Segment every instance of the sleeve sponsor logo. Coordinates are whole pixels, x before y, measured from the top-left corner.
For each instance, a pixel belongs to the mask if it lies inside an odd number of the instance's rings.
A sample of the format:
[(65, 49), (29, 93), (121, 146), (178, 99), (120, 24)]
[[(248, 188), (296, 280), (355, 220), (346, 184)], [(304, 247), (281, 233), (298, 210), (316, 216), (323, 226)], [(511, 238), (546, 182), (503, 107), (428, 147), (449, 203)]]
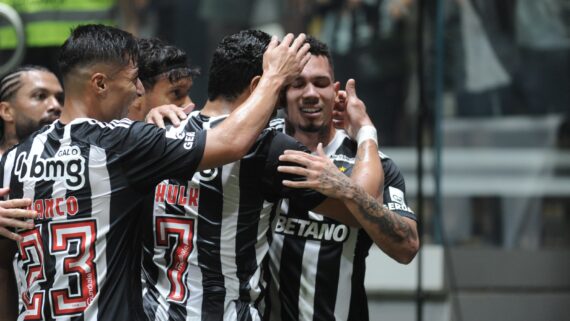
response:
[(166, 131), (166, 137), (172, 139), (176, 139), (185, 141), (184, 142), (184, 146), (183, 144), (184, 149), (188, 150), (192, 149), (193, 146), (196, 138), (196, 133), (194, 132), (182, 131), (178, 131), (176, 127), (171, 127), (170, 129)]
[(79, 190), (85, 185), (85, 160), (81, 153), (80, 147), (74, 146), (68, 146), (60, 148), (55, 157), (44, 159), (36, 155), (29, 157), (27, 152), (21, 153), (16, 160), (15, 173), (18, 178), (19, 182), (30, 181), (34, 182), (41, 181), (62, 181), (65, 185), (66, 189), (73, 190)]
[(275, 228), (274, 233), (293, 236), (306, 239), (320, 241), (330, 241), (340, 243), (344, 242), (347, 240), (350, 233), (348, 226), (338, 223), (314, 221), (283, 216), (279, 216)]
[(390, 186), (388, 187), (390, 201), (386, 204), (386, 207), (391, 210), (400, 210), (407, 211), (413, 213), (413, 211), (406, 204), (404, 195), (403, 191), (397, 188)]

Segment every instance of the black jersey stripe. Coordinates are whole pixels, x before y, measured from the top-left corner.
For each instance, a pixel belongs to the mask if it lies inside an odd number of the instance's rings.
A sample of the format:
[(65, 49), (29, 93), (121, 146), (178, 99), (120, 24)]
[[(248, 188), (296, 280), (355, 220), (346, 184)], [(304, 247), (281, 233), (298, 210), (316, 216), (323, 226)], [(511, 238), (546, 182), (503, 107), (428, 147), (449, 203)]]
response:
[[(343, 247), (335, 243), (321, 242), (321, 245), (318, 256), (317, 270), (315, 286), (315, 292), (313, 312), (313, 321), (323, 321), (334, 320), (334, 309), (336, 304), (337, 292), (339, 290), (337, 285), (340, 271), (340, 263)], [(318, 273), (322, 272), (326, 273)]]
[(238, 220), (236, 234), (236, 252), (241, 254), (236, 256), (237, 275), (240, 282), (240, 299), (250, 303), (251, 299), (250, 294), (251, 287), (249, 283), (250, 278), (258, 268), (258, 264), (256, 254), (256, 249), (258, 230), (263, 199), (260, 197), (261, 193), (259, 190), (260, 184), (259, 176), (254, 174), (260, 168), (257, 162), (247, 161), (240, 161), (240, 174), (239, 188), (240, 192)]
[[(282, 285), (279, 289), (279, 296), (281, 308), (281, 317), (282, 321), (293, 321), (298, 320), (299, 314), (299, 306), (300, 284), (303, 262), (303, 257), (296, 254), (303, 253), (305, 245), (305, 240), (290, 238), (283, 239), (283, 246), (281, 254), (281, 259), (279, 271), (279, 284)], [(301, 210), (292, 201), (288, 203), (288, 211), (292, 211), (299, 213), (299, 217), (308, 218), (308, 211)]]

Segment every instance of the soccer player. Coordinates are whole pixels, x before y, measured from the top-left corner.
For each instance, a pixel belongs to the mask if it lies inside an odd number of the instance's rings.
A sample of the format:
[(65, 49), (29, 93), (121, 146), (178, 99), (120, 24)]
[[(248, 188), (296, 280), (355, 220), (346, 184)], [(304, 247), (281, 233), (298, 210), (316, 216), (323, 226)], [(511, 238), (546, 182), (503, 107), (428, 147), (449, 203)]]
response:
[(134, 102), (129, 108), (128, 118), (132, 120), (143, 120), (150, 110), (155, 107), (165, 105), (174, 105), (190, 111), (195, 107), (188, 94), (193, 84), (193, 77), (197, 75), (198, 71), (188, 66), (186, 53), (177, 47), (168, 44), (157, 38), (150, 39), (139, 39), (138, 41), (140, 54), (138, 59), (139, 77), (145, 89), (145, 94)]
[[(143, 298), (146, 312), (150, 320), (261, 320), (255, 305), (262, 290), (260, 284), (261, 263), (268, 249), (266, 235), (269, 228), (273, 205), (285, 197), (297, 200), (302, 208), (331, 208), (339, 204), (331, 201), (323, 202), (324, 197), (311, 191), (283, 189), (282, 178), (277, 172), (278, 158), (286, 149), (308, 150), (292, 138), (274, 129), (267, 129), (261, 134), (248, 154), (239, 161), (196, 173), (191, 180), (167, 180), (157, 186), (154, 197), (154, 213), (151, 223), (144, 226), (154, 226), (145, 235), (145, 247), (143, 268), (144, 286)], [(260, 77), (266, 77), (262, 68), (262, 54), (271, 37), (261, 31), (247, 30), (225, 37), (215, 50), (209, 72), (208, 101), (202, 110), (193, 112), (177, 130), (181, 133), (219, 127), (227, 121), (227, 114), (231, 112), (258, 89)], [(381, 170), (376, 145), (368, 141), (362, 144), (362, 163), (372, 160), (370, 167), (379, 169), (367, 177), (377, 186)], [(371, 123), (363, 108), (355, 110), (350, 106), (354, 130)]]
[(0, 142), (0, 156), (8, 149), (43, 126), (51, 123), (60, 116), (63, 103), (63, 90), (59, 81), (55, 75), (44, 67), (30, 65), (15, 69), (0, 80), (0, 127), (2, 131), (2, 136)]
[(16, 249), (15, 267), (19, 284), (19, 320), (37, 319), (48, 320), (65, 318), (69, 320), (136, 320), (139, 292), (133, 292), (133, 284), (140, 283), (140, 276), (129, 272), (141, 266), (137, 258), (141, 247), (136, 241), (138, 209), (142, 196), (148, 193), (165, 177), (189, 179), (195, 171), (219, 166), (239, 159), (247, 152), (267, 122), (281, 88), (297, 75), (308, 60), (307, 47), (302, 34), (294, 40), (292, 35), (287, 35), (279, 45), (274, 38), (264, 55), (264, 73), (255, 92), (221, 124), (212, 130), (185, 133), (181, 136), (144, 123), (117, 119), (126, 114), (128, 107), (144, 90), (137, 75), (138, 46), (132, 35), (116, 28), (99, 25), (84, 25), (76, 28), (62, 47), (59, 61), (66, 91), (65, 107), (59, 120), (35, 133), (4, 154), (0, 166), (0, 178), (10, 189), (10, 198), (29, 197), (33, 202), (32, 207), (38, 212), (33, 229), (19, 233), (24, 239), (17, 244), (0, 239), (0, 262), (10, 261)]
[[(408, 264), (418, 251), (416, 216), (406, 204), (404, 180), (398, 168), (390, 158), (380, 153), (384, 174), (383, 193), (378, 202), (362, 190), (349, 184), (350, 179), (341, 180), (327, 172), (320, 175), (318, 170), (328, 165), (338, 168), (337, 172), (349, 175), (355, 171), (358, 143), (333, 126), (333, 109), (335, 102), (349, 104), (363, 104), (356, 95), (354, 79), (348, 81), (345, 94), (339, 93), (339, 84), (334, 80), (333, 65), (327, 45), (309, 36), (306, 41), (311, 44), (311, 59), (302, 72), (286, 90), (284, 99), (286, 107), (284, 119), (273, 120), (271, 125), (283, 129), (314, 152), (330, 157), (334, 165), (323, 161), (314, 155), (291, 152), (281, 157), (283, 161), (296, 162), (305, 167), (289, 167), (287, 173), (307, 176), (311, 180), (296, 182), (284, 182), (289, 187), (314, 188), (332, 197), (343, 199), (354, 214), (353, 221), (340, 222), (326, 216), (327, 212), (304, 210), (298, 200), (290, 199), (283, 202), (274, 223), (268, 263), (269, 271), (269, 282), (264, 319), (289, 321), (308, 320), (368, 320), (367, 298), (364, 287), (365, 260), (372, 242), (397, 261)], [(317, 148), (320, 144), (325, 145), (324, 150)]]

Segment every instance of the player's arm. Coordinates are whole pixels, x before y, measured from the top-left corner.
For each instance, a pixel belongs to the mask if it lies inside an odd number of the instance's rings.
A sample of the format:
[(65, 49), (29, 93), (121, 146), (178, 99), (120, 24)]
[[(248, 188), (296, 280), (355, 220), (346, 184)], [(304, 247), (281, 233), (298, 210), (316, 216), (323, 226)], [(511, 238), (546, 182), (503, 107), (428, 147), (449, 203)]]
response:
[(0, 237), (0, 307), (2, 307), (2, 313), (0, 313), (0, 321), (11, 321), (16, 320), (18, 310), (17, 289), (12, 267), (12, 259), (15, 252), (16, 243), (11, 240)]
[[(400, 263), (409, 263), (417, 252), (419, 245), (416, 221), (392, 211), (383, 206), (384, 192), (377, 198), (372, 196), (347, 176), (340, 172), (319, 146), (318, 155), (311, 155), (296, 153), (294, 157), (283, 157), (286, 161), (298, 163), (304, 167), (296, 167), (280, 168), (280, 171), (307, 177), (306, 181), (284, 181), (284, 185), (294, 188), (312, 188), (331, 198), (340, 199), (352, 215), (358, 226), (363, 228), (379, 248)], [(347, 216), (342, 214), (343, 207), (334, 208), (329, 205), (333, 204), (329, 199), (313, 211), (338, 220), (346, 224), (354, 225), (347, 221)], [(289, 156), (294, 153), (289, 152)]]
[[(337, 106), (335, 106), (336, 120), (336, 125), (340, 124), (351, 138), (358, 141), (358, 147), (355, 165), (352, 171), (351, 180), (365, 191), (375, 197), (380, 197), (384, 180), (384, 175), (378, 151), (376, 131), (366, 111), (366, 105), (357, 97), (354, 79), (350, 79), (346, 85), (346, 95), (340, 111), (343, 115), (338, 115)], [(318, 175), (321, 167), (332, 164), (327, 160), (322, 162), (320, 157), (308, 155), (297, 151), (286, 151), (280, 160), (296, 163), (305, 167), (311, 166), (316, 169), (312, 172), (308, 172), (304, 168), (296, 167), (281, 167), (280, 172), (295, 174), (307, 177), (312, 174)], [(360, 227), (360, 224), (338, 199), (328, 199), (312, 210), (351, 226)], [(295, 184), (295, 187), (307, 187), (304, 182), (284, 182), (288, 184)]]
[(306, 35), (301, 34), (293, 42), (293, 35), (288, 34), (279, 45), (277, 39), (273, 38), (266, 51), (263, 58), (263, 73), (258, 85), (247, 100), (235, 110), (219, 125), (207, 132), (204, 154), (198, 168), (204, 169), (217, 167), (240, 159), (248, 152), (263, 128), (265, 128), (277, 102), (280, 90), (300, 73), (310, 57), (308, 44), (304, 44)]

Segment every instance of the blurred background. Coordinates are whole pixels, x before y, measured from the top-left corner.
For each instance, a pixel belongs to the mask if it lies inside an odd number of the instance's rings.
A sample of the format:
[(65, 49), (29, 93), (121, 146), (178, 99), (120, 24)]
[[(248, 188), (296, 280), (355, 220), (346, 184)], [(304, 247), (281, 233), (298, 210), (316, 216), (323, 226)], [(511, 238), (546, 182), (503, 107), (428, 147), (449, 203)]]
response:
[(406, 179), (408, 200), (421, 219), (422, 251), (410, 265), (405, 266), (392, 262), (378, 250), (373, 249), (368, 260), (367, 281), (371, 320), (525, 320), (570, 320), (570, 0), (155, 0), (0, 0), (0, 75), (17, 65), (30, 63), (43, 65), (57, 72), (56, 61), (58, 47), (63, 43), (71, 27), (80, 23), (99, 22), (116, 25), (142, 37), (157, 36), (185, 50), (190, 58), (191, 65), (201, 70), (201, 76), (195, 79), (190, 95), (198, 107), (205, 102), (209, 58), (216, 44), (223, 36), (245, 28), (258, 28), (273, 34), (307, 32), (326, 42), (333, 52), (336, 77), (343, 85), (349, 77), (357, 79), (357, 93), (365, 103), (379, 131), (381, 147), (400, 167)]

